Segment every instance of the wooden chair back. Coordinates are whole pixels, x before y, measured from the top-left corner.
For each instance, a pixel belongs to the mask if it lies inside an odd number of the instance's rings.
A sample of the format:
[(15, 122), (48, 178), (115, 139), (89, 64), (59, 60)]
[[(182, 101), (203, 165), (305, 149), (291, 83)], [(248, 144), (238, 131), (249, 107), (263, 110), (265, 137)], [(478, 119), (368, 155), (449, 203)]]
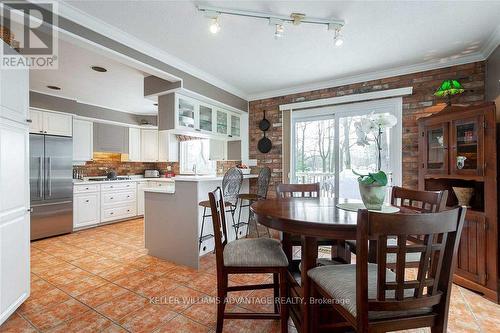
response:
[[(466, 207), (459, 207), (454, 209), (436, 213), (408, 214), (390, 214), (374, 213), (363, 210), (358, 211), (357, 229), (356, 282), (357, 331), (367, 331), (368, 323), (368, 311), (402, 311), (432, 307), (437, 312), (448, 311), (449, 299), (451, 291), (452, 276), (466, 211)], [(377, 240), (377, 287), (375, 299), (368, 299), (368, 240)], [(407, 279), (405, 275), (406, 261), (406, 254), (420, 252), (420, 261), (417, 268), (417, 279)], [(395, 279), (388, 278), (387, 255), (396, 255)], [(417, 235), (422, 237), (424, 243), (420, 244), (406, 243), (409, 235)], [(387, 245), (387, 238), (397, 236), (397, 245)]]
[(217, 270), (222, 269), (224, 261), (223, 260), (223, 254), (224, 248), (227, 243), (227, 233), (225, 213), (224, 198), (223, 193), (220, 187), (217, 187), (216, 189), (208, 194), (210, 203), (214, 234), (215, 249)]
[(312, 183), (310, 184), (279, 184), (277, 187), (277, 194), (278, 198), (295, 197), (320, 197), (320, 183)]
[(424, 213), (439, 212), (445, 210), (448, 196), (448, 190), (436, 191), (422, 191), (399, 187), (393, 185), (392, 190), (391, 201), (392, 205), (402, 207)]

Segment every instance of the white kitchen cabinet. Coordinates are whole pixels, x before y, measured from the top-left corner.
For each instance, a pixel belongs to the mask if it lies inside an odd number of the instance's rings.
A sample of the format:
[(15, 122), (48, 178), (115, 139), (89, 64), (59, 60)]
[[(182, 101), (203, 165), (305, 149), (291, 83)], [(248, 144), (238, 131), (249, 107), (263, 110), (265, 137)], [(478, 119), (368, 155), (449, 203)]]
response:
[(72, 126), (73, 128), (72, 116), (64, 114), (52, 112), (48, 112), (36, 110), (30, 110), (30, 120), (31, 118), (30, 131), (32, 133), (40, 133), (53, 135), (66, 136), (72, 136)]
[(177, 140), (174, 134), (169, 131), (158, 131), (158, 149), (159, 161), (164, 162), (178, 162), (178, 155), (179, 145)]
[[(0, 117), (18, 122), (25, 123), (28, 117), (28, 111), (29, 105), (28, 101), (29, 85), (29, 73), (27, 69), (22, 69), (18, 68), (14, 69), (8, 69), (0, 66)], [(3, 42), (2, 40), (0, 47), (3, 47)]]
[(109, 222), (115, 220), (126, 219), (137, 215), (137, 190), (136, 185), (132, 182), (121, 182), (123, 183), (101, 184), (101, 222)]
[(88, 161), (92, 160), (93, 156), (93, 122), (77, 119), (73, 119), (73, 161)]
[(141, 161), (141, 131), (139, 128), (135, 128), (131, 127), (130, 129), (129, 127), (129, 161), (136, 162)]
[(216, 161), (227, 160), (227, 142), (223, 140), (210, 139), (209, 142), (209, 159), (212, 160)]
[[(29, 143), (28, 126), (26, 119), (28, 100), (28, 75), (27, 70), (21, 69), (9, 70), (1, 69), (0, 74), (0, 174), (0, 326), (29, 297), (30, 291), (30, 226), (29, 203)], [(0, 41), (0, 47), (4, 47), (4, 43)]]
[(229, 132), (228, 131), (228, 114), (226, 111), (218, 109), (216, 112), (216, 133), (223, 136), (227, 136)]
[(199, 106), (198, 102), (194, 99), (178, 95), (176, 95), (176, 113), (177, 123), (178, 127), (183, 128), (192, 129), (198, 129), (198, 122)]
[(97, 225), (100, 221), (100, 192), (95, 192), (93, 193), (89, 193), (75, 194), (73, 204), (73, 225), (75, 229), (91, 225)]
[(239, 138), (241, 135), (241, 125), (240, 116), (234, 113), (229, 113), (230, 134), (229, 135), (232, 139)]
[(141, 129), (141, 161), (146, 162), (158, 162), (158, 130), (148, 129)]
[(140, 181), (138, 182), (137, 183), (137, 215), (144, 215), (145, 207), (145, 200), (144, 189), (150, 186), (148, 181)]
[(30, 110), (29, 113), (29, 117), (31, 121), (29, 125), (29, 129), (30, 133), (43, 133), (43, 111), (34, 110)]

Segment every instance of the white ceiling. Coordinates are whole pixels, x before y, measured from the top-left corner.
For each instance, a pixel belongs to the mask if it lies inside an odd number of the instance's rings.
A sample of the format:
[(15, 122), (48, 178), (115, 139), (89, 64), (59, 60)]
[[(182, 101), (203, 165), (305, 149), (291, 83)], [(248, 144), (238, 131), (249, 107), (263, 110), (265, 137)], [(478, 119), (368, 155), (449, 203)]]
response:
[(202, 4), (237, 9), (271, 12), (287, 16), (292, 12), (302, 12), (311, 17), (344, 19), (346, 23), (343, 32), (346, 41), (340, 49), (333, 45), (332, 32), (321, 26), (303, 25), (297, 27), (286, 24), (284, 38), (275, 41), (273, 36), (274, 28), (262, 19), (228, 16), (221, 16), (221, 30), (216, 36), (208, 32), (209, 20), (195, 9), (196, 1), (65, 1), (89, 22), (105, 22), (109, 29), (101, 29), (99, 33), (110, 34), (118, 37), (124, 32), (145, 46), (155, 48), (172, 59), (170, 63), (197, 75), (249, 99), (325, 85), (332, 84), (337, 80), (364, 74), (399, 69), (403, 71), (417, 68), (429, 68), (484, 59), (485, 52), (498, 43), (500, 8), (500, 1), (481, 2), (471, 1), (450, 2), (438, 1), (380, 2), (344, 1), (209, 1)]
[[(71, 42), (60, 39), (58, 46), (58, 70), (30, 70), (30, 89), (36, 91), (75, 100), (79, 102), (113, 109), (119, 111), (137, 114), (157, 114), (157, 107), (153, 105), (154, 101), (144, 98), (143, 88), (144, 72), (124, 64), (104, 55), (102, 51), (87, 45), (81, 47), (77, 41)], [(103, 67), (109, 70), (103, 74), (90, 69), (94, 65)], [(48, 89), (48, 85), (60, 86), (60, 91)]]

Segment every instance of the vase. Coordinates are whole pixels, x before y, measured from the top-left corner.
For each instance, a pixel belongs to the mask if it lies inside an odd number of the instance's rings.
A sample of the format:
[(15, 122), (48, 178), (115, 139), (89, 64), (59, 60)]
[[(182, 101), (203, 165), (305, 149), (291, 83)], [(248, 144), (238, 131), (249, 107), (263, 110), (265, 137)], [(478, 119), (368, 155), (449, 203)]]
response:
[(471, 199), (474, 193), (474, 189), (472, 188), (456, 187), (452, 187), (453, 190), (457, 198), (458, 202), (459, 205), (469, 207)]
[(379, 185), (373, 184), (365, 184), (359, 183), (359, 188), (361, 196), (363, 203), (367, 209), (372, 210), (381, 210), (385, 199), (386, 193), (386, 186)]

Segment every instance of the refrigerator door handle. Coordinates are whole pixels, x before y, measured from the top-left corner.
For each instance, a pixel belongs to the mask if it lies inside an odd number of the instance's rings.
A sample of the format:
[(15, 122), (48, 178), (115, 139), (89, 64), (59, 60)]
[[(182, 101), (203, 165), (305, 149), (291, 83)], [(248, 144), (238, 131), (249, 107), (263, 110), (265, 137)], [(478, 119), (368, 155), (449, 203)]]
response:
[(41, 198), (43, 197), (42, 186), (43, 186), (42, 181), (43, 177), (42, 170), (42, 157), (39, 157), (39, 176), (38, 183), (39, 193), (39, 197)]
[(51, 173), (51, 158), (49, 157), (47, 157), (47, 173), (48, 189), (48, 193), (49, 197), (52, 196), (52, 192)]

